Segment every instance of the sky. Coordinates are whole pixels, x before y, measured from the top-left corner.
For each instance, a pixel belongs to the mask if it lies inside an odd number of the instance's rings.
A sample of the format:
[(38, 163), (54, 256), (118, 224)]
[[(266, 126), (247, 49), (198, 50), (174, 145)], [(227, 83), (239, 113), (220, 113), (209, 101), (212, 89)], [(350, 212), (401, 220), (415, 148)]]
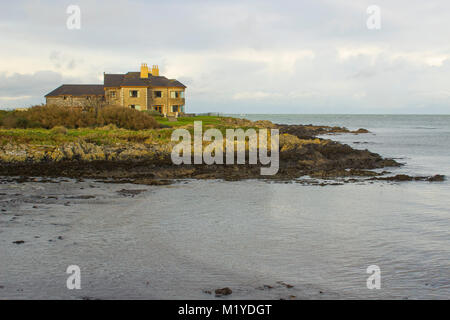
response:
[[(43, 96), (62, 84), (102, 84), (104, 73), (122, 73), (139, 70), (141, 63), (159, 65), (161, 75), (177, 79), (186, 85), (186, 112), (261, 113), (450, 114), (450, 0), (378, 0), (244, 1), (197, 1), (193, 0), (137, 1), (114, 0), (102, 1), (38, 1), (1, 1), (0, 9), (0, 109), (30, 106), (46, 102)], [(69, 29), (66, 21), (73, 15), (66, 11), (71, 4), (80, 7), (80, 29)], [(369, 28), (367, 21), (379, 21), (379, 28)], [(379, 16), (367, 8), (374, 5), (379, 9)]]

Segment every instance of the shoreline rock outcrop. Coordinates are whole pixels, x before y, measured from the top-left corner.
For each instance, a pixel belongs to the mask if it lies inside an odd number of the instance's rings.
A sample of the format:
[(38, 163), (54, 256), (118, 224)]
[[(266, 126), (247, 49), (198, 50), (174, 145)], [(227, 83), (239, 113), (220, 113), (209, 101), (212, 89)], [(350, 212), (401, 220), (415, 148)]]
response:
[[(229, 181), (245, 179), (259, 179), (290, 180), (305, 176), (324, 179), (353, 176), (371, 177), (375, 180), (402, 181), (402, 178), (377, 177), (382, 174), (369, 170), (390, 167), (397, 167), (402, 165), (392, 159), (386, 159), (375, 153), (365, 150), (354, 149), (348, 145), (331, 140), (317, 137), (319, 135), (342, 133), (366, 133), (365, 128), (352, 131), (345, 128), (338, 127), (303, 125), (277, 125), (267, 121), (252, 121), (244, 119), (224, 118), (224, 124), (232, 126), (267, 128), (278, 128), (280, 133), (280, 158), (278, 173), (272, 176), (261, 176), (260, 171), (261, 165), (235, 165), (205, 165), (174, 165), (171, 160), (171, 151), (176, 142), (158, 143), (151, 142), (147, 143), (138, 142), (100, 145), (82, 140), (53, 145), (18, 144), (8, 143), (0, 147), (0, 176), (36, 176), (108, 179), (122, 181), (126, 180), (138, 184), (166, 185), (169, 179), (193, 178), (198, 179), (223, 179)], [(434, 176), (430, 181), (440, 181), (440, 176)]]

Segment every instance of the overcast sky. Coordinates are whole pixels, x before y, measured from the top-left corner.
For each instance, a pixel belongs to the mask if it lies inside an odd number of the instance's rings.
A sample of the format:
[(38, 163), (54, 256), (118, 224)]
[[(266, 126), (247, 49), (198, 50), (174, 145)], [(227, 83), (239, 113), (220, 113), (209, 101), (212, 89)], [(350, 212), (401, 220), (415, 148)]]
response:
[[(450, 0), (378, 0), (242, 1), (170, 1), (91, 1), (15, 1), (0, 3), (0, 108), (24, 107), (44, 102), (43, 96), (63, 83), (103, 83), (103, 72), (120, 73), (139, 70), (140, 63), (159, 64), (162, 75), (180, 80), (187, 86), (186, 112), (270, 113), (450, 113)], [(65, 24), (69, 16), (65, 11), (71, 3), (81, 8), (81, 30), (69, 30)], [(369, 30), (366, 23), (370, 15), (366, 11), (369, 5), (377, 5), (381, 10), (381, 30)]]

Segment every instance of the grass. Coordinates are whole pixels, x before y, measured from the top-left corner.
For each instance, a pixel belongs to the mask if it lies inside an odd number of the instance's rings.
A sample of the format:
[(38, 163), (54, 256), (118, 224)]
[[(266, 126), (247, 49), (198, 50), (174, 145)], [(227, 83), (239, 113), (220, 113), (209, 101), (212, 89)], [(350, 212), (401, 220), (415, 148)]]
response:
[(194, 121), (202, 121), (204, 126), (205, 125), (221, 125), (223, 121), (223, 117), (211, 116), (197, 116), (193, 117), (179, 117), (177, 121), (173, 122), (169, 122), (167, 118), (161, 117), (155, 117), (155, 120), (160, 124), (176, 128), (177, 127), (182, 127), (186, 126), (193, 125)]
[(68, 142), (76, 142), (81, 140), (100, 145), (108, 145), (134, 143), (156, 143), (160, 144), (170, 141), (172, 129), (153, 129), (141, 130), (113, 129), (89, 128), (67, 129), (67, 133), (60, 133), (50, 129), (34, 128), (36, 129), (0, 129), (0, 145), (4, 145), (9, 143), (16, 144), (56, 145)]

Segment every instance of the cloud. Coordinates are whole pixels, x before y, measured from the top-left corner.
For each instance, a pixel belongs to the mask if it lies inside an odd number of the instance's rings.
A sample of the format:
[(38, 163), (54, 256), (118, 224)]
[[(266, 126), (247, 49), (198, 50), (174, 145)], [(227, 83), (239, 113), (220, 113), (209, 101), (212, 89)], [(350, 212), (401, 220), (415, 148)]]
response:
[(253, 92), (240, 92), (233, 95), (233, 99), (238, 100), (251, 100), (255, 99), (256, 100), (270, 98), (278, 97), (280, 95), (277, 93), (273, 93), (260, 91), (257, 91)]
[(0, 73), (0, 107), (25, 107), (34, 104), (39, 104), (44, 102), (44, 95), (48, 93), (65, 82), (70, 83), (82, 83), (81, 79), (66, 77), (59, 73), (47, 70), (43, 70), (32, 73), (14, 73), (9, 75), (5, 73)]
[(403, 112), (421, 107), (423, 112), (429, 112), (428, 103), (433, 102), (433, 112), (450, 113), (450, 98), (446, 93), (450, 87), (450, 46), (447, 41), (450, 37), (450, 1), (398, 1), (378, 0), (377, 5), (381, 7), (381, 30), (367, 30), (366, 24), (368, 1), (343, 0), (338, 2), (330, 0), (273, 2), (268, 0), (192, 1), (127, 1), (123, 0), (95, 1), (79, 0), (82, 20), (80, 31), (66, 29), (67, 3), (48, 0), (34, 1), (18, 1), (0, 5), (0, 35), (2, 39), (0, 54), (0, 98), (0, 106), (20, 106), (24, 104), (41, 103), (45, 94), (64, 83), (102, 83), (103, 72), (118, 73), (138, 70), (140, 63), (158, 64), (163, 75), (180, 80), (187, 85), (187, 110), (191, 112), (222, 111), (240, 113), (246, 110), (271, 113), (308, 112)]
[(31, 96), (0, 96), (0, 100), (6, 101), (23, 100), (29, 99), (33, 97)]

